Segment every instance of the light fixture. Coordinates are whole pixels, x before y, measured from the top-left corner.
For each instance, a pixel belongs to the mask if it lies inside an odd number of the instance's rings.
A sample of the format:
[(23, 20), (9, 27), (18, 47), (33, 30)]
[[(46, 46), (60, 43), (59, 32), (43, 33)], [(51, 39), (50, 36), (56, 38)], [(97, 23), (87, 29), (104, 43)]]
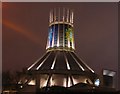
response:
[(98, 79), (96, 79), (94, 83), (96, 85), (94, 86), (99, 86), (100, 84), (100, 80)]

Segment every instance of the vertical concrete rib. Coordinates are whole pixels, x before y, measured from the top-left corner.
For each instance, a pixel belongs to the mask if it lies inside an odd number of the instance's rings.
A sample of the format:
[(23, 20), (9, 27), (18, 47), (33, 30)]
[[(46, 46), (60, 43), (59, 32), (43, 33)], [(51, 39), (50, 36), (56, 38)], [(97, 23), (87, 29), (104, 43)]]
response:
[(85, 70), (76, 59), (71, 53), (72, 52), (69, 52), (70, 54), (76, 62), (80, 68), (81, 69), (84, 71)]
[(52, 52), (49, 53), (49, 54), (42, 62), (36, 69), (38, 70), (43, 64), (45, 62)]
[(57, 55), (57, 53), (52, 64), (51, 69), (54, 69), (56, 61)]
[(64, 56), (66, 63), (67, 69), (70, 70), (70, 66), (66, 56), (64, 52)]
[[(27, 70), (29, 70), (37, 64), (47, 53), (46, 53), (41, 57), (28, 68)], [(50, 53), (49, 52), (49, 54), (50, 54)]]

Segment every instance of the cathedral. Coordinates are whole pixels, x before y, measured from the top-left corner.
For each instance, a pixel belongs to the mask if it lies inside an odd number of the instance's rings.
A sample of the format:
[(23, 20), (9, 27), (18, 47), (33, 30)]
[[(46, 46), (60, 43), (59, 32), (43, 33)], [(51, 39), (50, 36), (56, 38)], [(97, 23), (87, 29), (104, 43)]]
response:
[(99, 88), (99, 87), (101, 84), (101, 82), (99, 76), (95, 73), (93, 69), (88, 66), (82, 59), (78, 57), (75, 51), (74, 31), (74, 22), (73, 17), (74, 19), (74, 14), (73, 10), (64, 8), (56, 8), (51, 10), (50, 9), (49, 18), (48, 36), (47, 40), (46, 51), (44, 55), (37, 60), (31, 65), (26, 70), (28, 75), (21, 78), (19, 82), (17, 83), (20, 85), (21, 91), (30, 92), (34, 92), (37, 90), (39, 90), (45, 88), (45, 90), (49, 90), (48, 88), (57, 86), (59, 87), (63, 87), (72, 90), (82, 90), (84, 89), (85, 91), (90, 89), (91, 90)]

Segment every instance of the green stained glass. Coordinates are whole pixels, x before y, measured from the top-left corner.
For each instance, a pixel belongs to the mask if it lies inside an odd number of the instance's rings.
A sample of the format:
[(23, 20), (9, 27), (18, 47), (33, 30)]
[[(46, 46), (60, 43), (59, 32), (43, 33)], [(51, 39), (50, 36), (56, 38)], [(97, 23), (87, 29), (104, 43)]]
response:
[(68, 28), (67, 30), (66, 28), (66, 38), (70, 40), (71, 43), (73, 39), (72, 35), (73, 36), (72, 32), (72, 28)]

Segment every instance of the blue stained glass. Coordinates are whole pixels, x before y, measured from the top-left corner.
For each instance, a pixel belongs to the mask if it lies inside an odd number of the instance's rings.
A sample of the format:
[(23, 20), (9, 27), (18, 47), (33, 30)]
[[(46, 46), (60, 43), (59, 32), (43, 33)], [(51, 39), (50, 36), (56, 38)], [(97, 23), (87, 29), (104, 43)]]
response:
[(53, 31), (51, 27), (49, 29), (49, 38), (50, 46), (52, 46), (52, 43)]
[(54, 32), (55, 36), (54, 34), (54, 44), (57, 45), (58, 32), (58, 24), (55, 24), (55, 26), (54, 30), (55, 28)]

